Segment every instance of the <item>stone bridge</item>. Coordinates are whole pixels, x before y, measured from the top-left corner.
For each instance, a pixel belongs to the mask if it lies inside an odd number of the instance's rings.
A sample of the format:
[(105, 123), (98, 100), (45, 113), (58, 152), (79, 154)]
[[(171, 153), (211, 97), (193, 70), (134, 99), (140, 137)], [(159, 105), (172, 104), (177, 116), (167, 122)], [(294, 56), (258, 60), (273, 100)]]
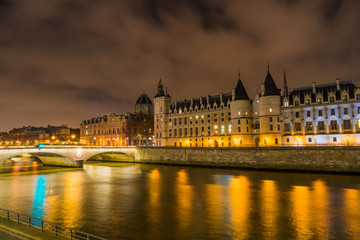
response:
[(34, 147), (12, 147), (0, 148), (0, 164), (4, 161), (10, 159), (18, 157), (35, 157), (42, 161), (44, 165), (58, 166), (75, 167), (82, 167), (83, 162), (92, 159), (102, 161), (112, 161), (133, 162), (134, 160), (136, 147), (98, 147), (76, 146), (46, 146)]

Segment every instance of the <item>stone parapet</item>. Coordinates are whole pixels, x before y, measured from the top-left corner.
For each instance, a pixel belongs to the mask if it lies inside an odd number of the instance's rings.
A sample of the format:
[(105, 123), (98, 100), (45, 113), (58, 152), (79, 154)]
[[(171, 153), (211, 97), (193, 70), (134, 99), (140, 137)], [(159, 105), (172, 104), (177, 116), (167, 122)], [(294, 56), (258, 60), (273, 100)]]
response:
[(247, 148), (186, 148), (164, 147), (136, 147), (135, 162), (185, 165), (240, 168), (280, 170), (311, 171), (344, 172), (351, 172), (355, 173), (360, 172), (360, 147), (283, 147), (255, 148), (251, 147)]

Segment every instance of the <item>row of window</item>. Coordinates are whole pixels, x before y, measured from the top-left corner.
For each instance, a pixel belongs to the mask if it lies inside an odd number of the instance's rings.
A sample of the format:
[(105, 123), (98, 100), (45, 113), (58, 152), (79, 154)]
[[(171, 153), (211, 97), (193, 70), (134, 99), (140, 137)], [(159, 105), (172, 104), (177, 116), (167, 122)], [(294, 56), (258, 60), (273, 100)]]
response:
[[(330, 114), (331, 116), (335, 116), (336, 114), (336, 109), (332, 108), (331, 110), (330, 108)], [(347, 108), (343, 108), (343, 114), (349, 114), (349, 108), (345, 107)], [(313, 111), (306, 111), (306, 117), (311, 117), (311, 112)], [(318, 110), (318, 116), (323, 116), (323, 110)], [(295, 117), (298, 118), (300, 117), (300, 112), (298, 111), (295, 112)], [(357, 113), (360, 113), (360, 107), (357, 108)], [(285, 116), (285, 118), (288, 118), (288, 113), (286, 113)]]
[[(337, 120), (331, 120), (330, 123), (330, 130), (335, 131), (333, 130), (338, 130), (338, 124)], [(343, 120), (343, 129), (346, 130), (350, 130), (351, 128), (351, 120)], [(312, 132), (310, 131), (314, 131), (314, 127), (312, 122), (306, 122), (305, 127), (305, 131)], [(325, 131), (325, 125), (324, 121), (319, 121), (317, 125), (319, 131)], [(298, 132), (302, 131), (302, 127), (301, 123), (295, 123), (294, 127), (296, 132)], [(284, 131), (286, 132), (291, 132), (290, 123), (286, 123), (285, 125), (284, 123)], [(358, 119), (357, 126), (359, 130), (360, 128), (360, 119)]]
[[(348, 99), (348, 95), (343, 95), (342, 97), (342, 101), (345, 102), (346, 102), (350, 99)], [(334, 96), (330, 96), (329, 101), (330, 103), (334, 103), (335, 102), (335, 98)], [(323, 99), (322, 98), (318, 98), (316, 101), (317, 104), (321, 104), (323, 103)], [(305, 105), (311, 105), (311, 101), (310, 99), (306, 99), (305, 101)], [(300, 101), (299, 100), (295, 100), (294, 103), (295, 106), (299, 106), (300, 105)], [(290, 106), (289, 105), (289, 104), (286, 100), (284, 103), (285, 108), (286, 107)], [(356, 100), (360, 100), (360, 94), (356, 94)]]
[[(202, 106), (199, 110), (196, 106), (194, 110), (196, 113), (197, 111), (198, 113), (198, 110), (204, 111), (205, 110), (209, 111), (211, 109), (216, 110), (217, 108), (216, 104), (212, 109), (209, 105), (206, 109), (203, 107)], [(186, 113), (187, 112), (186, 108), (184, 112), (182, 109), (179, 109), (179, 114), (183, 113), (182, 112)], [(220, 109), (223, 109), (225, 107), (222, 103), (220, 106)], [(187, 111), (191, 113), (193, 110), (192, 108), (191, 108)], [(170, 112), (170, 115), (175, 113), (175, 109), (173, 112)], [(230, 103), (226, 106), (229, 108), (230, 108)], [(162, 112), (162, 107), (161, 107), (160, 111), (161, 110), (160, 112)]]
[[(171, 118), (169, 119), (169, 123), (170, 127), (172, 125), (176, 126), (178, 123), (178, 125), (182, 125), (182, 123), (186, 125), (189, 121), (190, 124), (193, 124), (193, 120), (194, 120), (195, 124), (201, 123), (204, 124), (206, 119), (207, 123), (210, 123), (211, 119), (211, 115), (209, 113), (207, 116), (203, 115), (199, 116), (195, 116), (194, 119), (192, 118), (194, 117), (174, 118), (173, 119)], [(223, 113), (219, 114), (213, 114), (214, 120), (213, 118), (214, 123), (218, 121), (218, 117), (221, 117), (219, 118), (223, 123), (227, 118), (230, 122), (231, 118), (231, 114), (229, 111), (227, 114)], [(158, 123), (159, 119), (158, 116), (157, 116), (156, 120)]]
[[(91, 135), (92, 132), (94, 134), (92, 135), (100, 134), (109, 133), (109, 134), (114, 133), (112, 134), (118, 133), (119, 135), (120, 131), (120, 128), (116, 128), (112, 129), (108, 129), (108, 131), (104, 131), (103, 129), (99, 130), (101, 129), (90, 131), (92, 130), (82, 130), (82, 135)], [(122, 128), (121, 131), (121, 133), (125, 133), (125, 128)]]
[[(182, 129), (183, 128), (175, 129), (169, 129), (169, 137), (181, 137), (194, 136), (205, 135), (205, 126), (201, 126), (203, 127), (186, 128)], [(226, 128), (226, 126), (225, 125), (221, 125), (220, 128), (216, 125), (215, 124), (213, 131), (213, 135), (219, 135), (231, 134), (232, 129), (232, 125), (227, 125), (227, 133), (225, 132)], [(209, 137), (211, 134), (211, 128), (209, 125), (206, 129), (206, 132)], [(220, 129), (220, 133), (219, 131)]]

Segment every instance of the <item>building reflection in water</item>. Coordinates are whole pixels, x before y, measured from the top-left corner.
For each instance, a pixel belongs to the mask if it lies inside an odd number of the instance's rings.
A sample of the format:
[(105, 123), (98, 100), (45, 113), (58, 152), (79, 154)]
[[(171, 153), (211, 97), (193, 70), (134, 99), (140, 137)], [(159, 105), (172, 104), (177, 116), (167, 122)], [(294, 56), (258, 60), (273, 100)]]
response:
[(243, 176), (239, 176), (231, 179), (229, 189), (230, 196), (231, 218), (233, 236), (231, 236), (235, 239), (247, 239), (249, 235), (249, 217), (251, 210), (251, 205), (250, 203), (251, 199), (250, 188), (250, 182), (247, 177)]
[[(205, 187), (205, 194), (206, 200), (205, 198), (206, 210), (206, 221), (208, 228), (209, 234), (215, 237), (220, 235), (221, 232), (223, 227), (223, 214), (225, 210), (223, 202), (224, 192), (225, 189), (226, 191), (226, 186), (224, 186), (219, 183), (218, 184), (214, 183), (216, 184), (206, 184)], [(221, 180), (215, 178), (216, 182)], [(219, 176), (214, 176), (217, 177), (221, 177)]]
[(77, 172), (68, 172), (64, 174), (62, 180), (64, 185), (62, 189), (58, 191), (56, 188), (53, 192), (52, 188), (48, 197), (46, 198), (47, 210), (45, 219), (51, 222), (57, 222), (66, 227), (77, 229), (80, 229), (83, 223), (84, 222), (80, 221), (83, 216), (83, 207), (82, 209), (83, 201), (83, 181), (81, 173)]
[(157, 229), (159, 227), (160, 223), (160, 214), (161, 208), (160, 210), (161, 205), (160, 201), (161, 189), (161, 175), (159, 170), (157, 169), (152, 169), (148, 175), (148, 188), (149, 200), (148, 205), (149, 203), (149, 208), (147, 212), (149, 221), (150, 222), (153, 229)]
[(261, 187), (261, 218), (263, 229), (264, 239), (276, 239), (276, 235), (278, 230), (277, 227), (277, 221), (279, 208), (278, 205), (278, 190), (275, 181), (267, 180), (263, 180)]
[(327, 239), (329, 238), (328, 234), (330, 233), (328, 232), (329, 226), (329, 204), (328, 189), (324, 181), (320, 180), (319, 180), (312, 182), (313, 191), (312, 200), (311, 198), (312, 208), (312, 212), (311, 217), (312, 215), (313, 222), (312, 226), (315, 228), (315, 232), (317, 236), (317, 239)]
[(295, 230), (296, 239), (310, 239), (314, 236), (311, 230), (311, 221), (312, 215), (310, 215), (311, 199), (311, 192), (309, 187), (301, 186), (294, 186), (290, 194), (290, 198), (291, 204), (290, 208), (292, 219), (292, 223)]
[(47, 192), (47, 184), (46, 186), (47, 181), (46, 176), (42, 175), (38, 176), (37, 177), (37, 182), (35, 188), (33, 199), (33, 203), (31, 211), (31, 216), (36, 217), (34, 218), (44, 219), (45, 200)]
[(176, 213), (176, 217), (178, 218), (178, 222), (180, 231), (184, 230), (185, 229), (190, 226), (191, 222), (192, 212), (193, 208), (194, 198), (193, 186), (189, 185), (189, 181), (187, 172), (183, 170), (181, 170), (177, 172), (176, 184), (176, 198), (177, 202)]
[(348, 238), (351, 239), (356, 240), (354, 239), (359, 239), (360, 235), (360, 191), (357, 189), (344, 189), (344, 199), (345, 203), (344, 208), (345, 206), (344, 212), (345, 216), (344, 217), (346, 220), (346, 228), (345, 230)]

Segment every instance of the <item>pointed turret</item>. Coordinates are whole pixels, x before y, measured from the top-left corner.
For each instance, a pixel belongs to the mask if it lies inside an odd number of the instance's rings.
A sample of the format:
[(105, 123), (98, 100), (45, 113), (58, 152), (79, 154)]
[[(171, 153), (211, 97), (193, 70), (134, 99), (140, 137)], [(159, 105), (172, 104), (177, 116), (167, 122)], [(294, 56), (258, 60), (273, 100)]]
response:
[(238, 80), (235, 90), (235, 100), (250, 100), (246, 91), (244, 87), (240, 78), (240, 71), (238, 75)]
[(284, 84), (283, 89), (284, 87), (283, 92), (284, 96), (287, 97), (288, 97), (288, 88), (286, 78), (286, 73), (284, 68)]
[(265, 89), (263, 97), (264, 96), (280, 96), (280, 92), (275, 83), (271, 75), (269, 70), (269, 66), (268, 65), (268, 70), (267, 75), (264, 82)]
[(154, 98), (166, 96), (169, 96), (165, 90), (164, 91), (164, 87), (161, 79), (161, 77), (158, 84), (158, 91)]

